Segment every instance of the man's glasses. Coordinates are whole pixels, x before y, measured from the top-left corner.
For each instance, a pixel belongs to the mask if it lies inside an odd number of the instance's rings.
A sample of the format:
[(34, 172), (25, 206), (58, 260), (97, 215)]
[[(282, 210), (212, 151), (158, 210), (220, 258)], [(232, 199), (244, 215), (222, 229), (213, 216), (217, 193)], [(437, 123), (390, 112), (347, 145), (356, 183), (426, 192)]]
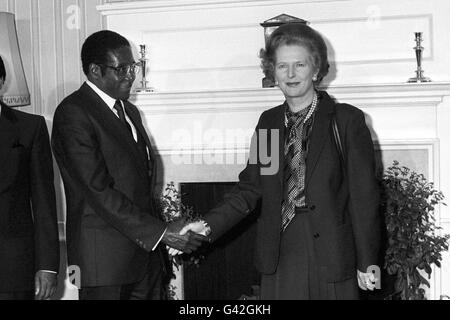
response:
[(135, 63), (130, 65), (127, 65), (116, 67), (104, 64), (97, 64), (108, 68), (113, 69), (119, 77), (124, 77), (131, 73), (134, 74), (138, 74), (140, 71), (142, 66), (140, 62)]

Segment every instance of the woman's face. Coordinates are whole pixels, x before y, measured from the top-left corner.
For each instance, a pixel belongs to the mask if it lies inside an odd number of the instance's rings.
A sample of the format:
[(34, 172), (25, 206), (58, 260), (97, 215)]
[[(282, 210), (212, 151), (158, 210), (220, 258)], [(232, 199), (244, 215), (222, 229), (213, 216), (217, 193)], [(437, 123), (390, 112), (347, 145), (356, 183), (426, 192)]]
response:
[(279, 87), (287, 100), (298, 98), (306, 98), (312, 95), (314, 90), (313, 79), (317, 72), (312, 63), (313, 59), (308, 49), (299, 45), (282, 45), (275, 51), (275, 70), (274, 75)]

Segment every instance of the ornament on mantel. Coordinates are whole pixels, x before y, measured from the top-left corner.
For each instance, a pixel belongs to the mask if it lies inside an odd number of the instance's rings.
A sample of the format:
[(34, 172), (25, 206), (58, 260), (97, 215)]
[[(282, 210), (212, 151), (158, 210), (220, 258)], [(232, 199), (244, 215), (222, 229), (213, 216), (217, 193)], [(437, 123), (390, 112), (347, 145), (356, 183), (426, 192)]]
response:
[(416, 45), (417, 46), (412, 49), (415, 49), (417, 65), (416, 76), (408, 80), (408, 83), (414, 83), (431, 82), (431, 79), (423, 76), (424, 71), (423, 70), (421, 65), (422, 63), (422, 54), (424, 49), (421, 45), (423, 39), (422, 38), (422, 32), (415, 32), (415, 37)]
[(141, 58), (138, 60), (140, 61), (141, 71), (141, 77), (142, 77), (140, 82), (141, 86), (136, 88), (135, 90), (137, 93), (148, 92), (154, 92), (154, 88), (148, 86), (149, 81), (146, 80), (147, 72), (147, 65), (148, 59), (146, 58), (147, 48), (146, 50), (146, 45), (140, 45), (141, 51), (140, 50)]

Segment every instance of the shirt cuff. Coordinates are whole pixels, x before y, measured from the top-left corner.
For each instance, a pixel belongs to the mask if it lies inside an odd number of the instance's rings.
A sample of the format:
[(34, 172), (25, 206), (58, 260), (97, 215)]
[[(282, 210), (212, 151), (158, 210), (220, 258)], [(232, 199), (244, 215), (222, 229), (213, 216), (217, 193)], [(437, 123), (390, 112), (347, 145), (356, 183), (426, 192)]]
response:
[(166, 228), (159, 239), (155, 245), (152, 249), (153, 252), (157, 247), (161, 241), (167, 230), (167, 226)]

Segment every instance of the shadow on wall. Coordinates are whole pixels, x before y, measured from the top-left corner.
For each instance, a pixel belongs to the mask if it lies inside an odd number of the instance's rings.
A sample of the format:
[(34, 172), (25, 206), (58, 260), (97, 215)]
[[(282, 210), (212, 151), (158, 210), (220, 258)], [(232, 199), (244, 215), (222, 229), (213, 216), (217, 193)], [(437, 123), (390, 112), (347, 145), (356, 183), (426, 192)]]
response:
[[(57, 290), (50, 300), (78, 300), (78, 289), (69, 282), (67, 268), (67, 255), (65, 233), (66, 207), (64, 188), (59, 169), (53, 156), (54, 181), (56, 200), (56, 204), (58, 216), (58, 224), (60, 244), (60, 264), (58, 276), (58, 285)], [(53, 114), (57, 107), (56, 105), (51, 109), (52, 113), (49, 120), (46, 117), (46, 122), (50, 137), (51, 137), (53, 118)], [(57, 92), (63, 92), (62, 84), (49, 95), (54, 99), (48, 101), (56, 100)], [(73, 87), (74, 83), (65, 86)], [(61, 96), (61, 100), (65, 98)]]
[(323, 79), (320, 85), (320, 86), (323, 90), (327, 90), (330, 85), (337, 77), (338, 70), (337, 69), (335, 51), (330, 41), (321, 33), (321, 35), (327, 45), (328, 57), (329, 65), (330, 63), (329, 70), (327, 76)]

